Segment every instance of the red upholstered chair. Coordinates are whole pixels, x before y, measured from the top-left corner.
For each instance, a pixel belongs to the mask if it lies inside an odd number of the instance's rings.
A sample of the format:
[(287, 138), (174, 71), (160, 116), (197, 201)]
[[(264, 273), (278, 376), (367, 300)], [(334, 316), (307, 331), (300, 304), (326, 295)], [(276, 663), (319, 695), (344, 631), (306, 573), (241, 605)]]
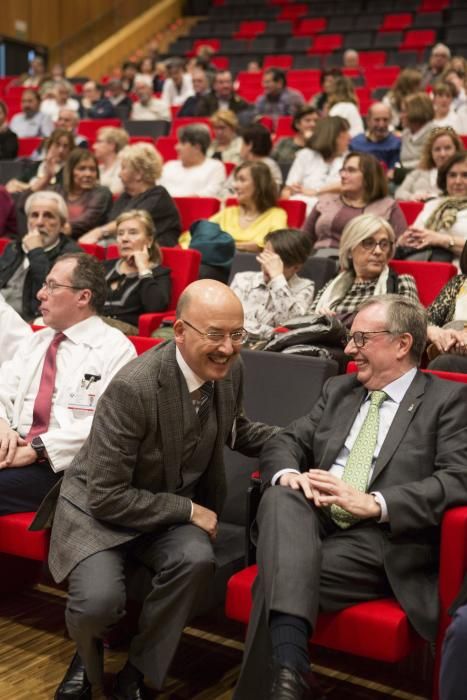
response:
[(86, 138), (96, 139), (97, 133), (98, 130), (103, 127), (121, 127), (121, 120), (116, 118), (109, 118), (107, 119), (84, 119), (80, 120), (79, 125), (79, 130), (80, 134)]
[(467, 134), (462, 134), (464, 135), (460, 135), (460, 137), (463, 143), (465, 149), (466, 147), (467, 149)]
[(384, 66), (386, 62), (387, 56), (386, 51), (363, 51), (359, 52), (359, 61), (360, 65), (366, 69), (370, 67), (375, 67)]
[(427, 30), (410, 30), (406, 32), (402, 43), (399, 48), (402, 50), (411, 50), (422, 49), (434, 45), (436, 41), (436, 31), (429, 29)]
[(211, 132), (211, 136), (213, 136), (213, 132), (210, 118), (206, 117), (173, 117), (172, 122), (170, 134), (172, 137), (176, 137), (178, 129), (184, 126), (195, 123), (201, 123), (205, 124), (209, 128)]
[(275, 135), (276, 139), (287, 137), (291, 137), (295, 135), (295, 133), (292, 127), (292, 117), (288, 116), (282, 116), (277, 119), (276, 126)]
[(137, 336), (128, 336), (128, 339), (132, 342), (134, 346), (138, 356), (142, 354), (148, 350), (163, 342), (163, 340), (161, 339)]
[(262, 20), (257, 21), (253, 20), (251, 21), (242, 21), (237, 32), (235, 33), (233, 38), (238, 39), (252, 39), (261, 34), (263, 34), (266, 28), (266, 22)]
[(153, 331), (158, 328), (164, 318), (175, 314), (176, 305), (181, 294), (188, 284), (198, 279), (201, 255), (198, 251), (190, 249), (173, 248), (161, 247), (162, 255), (162, 264), (170, 268), (172, 285), (169, 309), (164, 312), (148, 314), (142, 314), (139, 318), (139, 336), (150, 336)]
[(400, 72), (400, 66), (377, 66), (372, 67), (368, 66), (365, 71), (366, 81), (366, 85), (370, 90), (381, 87), (390, 87), (396, 80)]
[(182, 224), (182, 231), (188, 230), (194, 221), (201, 219), (208, 219), (219, 211), (220, 207), (220, 200), (213, 197), (173, 197), (174, 201), (179, 211)]
[(2, 254), (5, 248), (11, 241), (11, 239), (2, 237), (1, 239), (0, 237), (0, 255)]
[(43, 139), (40, 137), (23, 137), (18, 139), (18, 157), (27, 157), (32, 155), (35, 150), (40, 147)]
[(136, 135), (138, 136), (130, 136), (129, 138), (129, 142), (131, 145), (137, 143), (142, 143), (140, 142), (148, 143), (152, 145), (155, 145), (155, 139), (150, 136)]
[(312, 36), (321, 32), (325, 31), (327, 24), (326, 18), (322, 17), (321, 18), (303, 19), (299, 21), (293, 31), (293, 36)]
[(383, 22), (379, 29), (380, 32), (393, 31), (397, 31), (406, 29), (412, 25), (412, 13), (399, 13), (397, 14), (391, 14), (385, 15)]
[(449, 280), (457, 274), (457, 269), (453, 264), (440, 262), (404, 261), (406, 260), (389, 260), (389, 266), (398, 274), (411, 274), (415, 279), (420, 301), (425, 307), (429, 306)]
[(178, 155), (175, 147), (178, 139), (174, 136), (162, 136), (157, 138), (156, 143), (156, 147), (165, 162), (172, 160), (177, 160)]
[(106, 257), (106, 252), (105, 248), (97, 244), (93, 244), (77, 242), (81, 249), (86, 253), (95, 257), (102, 262)]
[(211, 46), (217, 54), (220, 50), (220, 40), (215, 38), (209, 39), (198, 39), (193, 42), (192, 50), (195, 55), (197, 50), (200, 46), (207, 45)]
[(424, 206), (423, 202), (413, 201), (398, 201), (399, 206), (404, 214), (409, 226), (413, 223)]
[[(412, 628), (406, 615), (395, 599), (387, 598), (353, 605), (337, 613), (326, 613), (319, 616), (316, 630), (310, 642), (343, 652), (394, 663), (402, 660), (422, 645), (423, 641)], [(433, 700), (438, 699), (438, 678), (441, 647), (446, 628), (450, 620), (447, 610), (457, 594), (467, 568), (467, 506), (448, 510), (443, 519), (441, 530), (441, 549), (439, 579), (439, 589), (441, 609), (436, 650), (433, 689)], [(257, 572), (257, 566), (250, 566), (231, 577), (228, 583), (226, 601), (226, 617), (247, 624), (251, 610), (251, 588)]]
[(290, 54), (283, 54), (279, 55), (265, 55), (263, 62), (263, 70), (271, 67), (276, 67), (281, 68), (287, 70), (292, 68), (294, 57)]
[(311, 47), (307, 52), (311, 54), (329, 53), (341, 49), (343, 45), (343, 36), (340, 34), (324, 34), (322, 35), (318, 35), (314, 40)]
[(277, 17), (277, 21), (288, 20), (296, 20), (307, 15), (309, 7), (304, 4), (291, 4), (283, 7)]

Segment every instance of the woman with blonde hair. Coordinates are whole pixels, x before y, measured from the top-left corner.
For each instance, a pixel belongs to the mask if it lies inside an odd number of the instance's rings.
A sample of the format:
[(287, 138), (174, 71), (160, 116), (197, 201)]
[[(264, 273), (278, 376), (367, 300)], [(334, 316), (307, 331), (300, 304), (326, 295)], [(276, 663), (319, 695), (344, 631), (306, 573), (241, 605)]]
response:
[(235, 113), (230, 110), (227, 109), (223, 110), (219, 110), (212, 115), (211, 122), (214, 133), (214, 137), (207, 151), (208, 158), (216, 158), (224, 162), (239, 164), (241, 161), (240, 151), (242, 143), (242, 139), (239, 135), (239, 122)]
[(356, 96), (353, 84), (349, 78), (342, 76), (335, 79), (333, 88), (327, 103), (327, 112), (328, 116), (338, 116), (347, 120), (350, 126), (350, 136), (352, 138), (365, 131), (364, 124), (358, 108), (358, 100)]
[(401, 120), (404, 127), (401, 136), (401, 143), (400, 158), (401, 164), (405, 170), (411, 170), (415, 168), (420, 160), (422, 151), (426, 140), (433, 126), (434, 112), (433, 104), (431, 98), (425, 93), (419, 92), (408, 96), (403, 100), (402, 105)]
[[(116, 260), (107, 260), (103, 262), (105, 270), (107, 286), (107, 298), (104, 308), (104, 315), (113, 321), (121, 330), (130, 334), (137, 333), (139, 314), (163, 311), (168, 308), (171, 287), (170, 270), (161, 265), (162, 257), (161, 251), (155, 239), (156, 231), (152, 218), (146, 210), (130, 210), (116, 218), (116, 237), (120, 257)], [(132, 328), (126, 328), (129, 323)]]
[(371, 214), (363, 214), (349, 221), (342, 234), (339, 249), (339, 261), (341, 272), (333, 279), (328, 282), (318, 294), (313, 303), (312, 310), (332, 316), (337, 316), (349, 328), (360, 303), (371, 296), (388, 293), (396, 293), (418, 302), (418, 295), (414, 278), (410, 275), (398, 275), (388, 267), (395, 245), (395, 233), (388, 221), (382, 217)]
[(420, 162), (417, 167), (408, 174), (401, 185), (396, 189), (395, 198), (399, 200), (412, 201), (423, 201), (440, 196), (441, 192), (437, 185), (438, 170), (450, 158), (457, 153), (461, 153), (464, 149), (462, 141), (451, 126), (432, 128), (424, 145)]
[(97, 138), (92, 147), (95, 154), (99, 162), (99, 171), (101, 184), (109, 187), (113, 195), (121, 194), (123, 190), (123, 185), (120, 176), (120, 162), (119, 153), (129, 144), (129, 138), (128, 134), (124, 129), (112, 127), (103, 127), (97, 131)]
[(120, 154), (121, 162), (120, 177), (123, 183), (124, 191), (114, 203), (110, 212), (108, 222), (104, 225), (90, 231), (81, 238), (81, 242), (94, 243), (114, 238), (116, 233), (116, 220), (119, 215), (127, 211), (135, 209), (143, 209), (149, 213), (156, 227), (156, 239), (159, 244), (165, 246), (173, 246), (177, 245), (181, 230), (180, 216), (174, 202), (165, 188), (154, 183), (160, 178), (162, 170), (162, 158), (159, 152), (149, 143), (138, 143), (124, 147)]

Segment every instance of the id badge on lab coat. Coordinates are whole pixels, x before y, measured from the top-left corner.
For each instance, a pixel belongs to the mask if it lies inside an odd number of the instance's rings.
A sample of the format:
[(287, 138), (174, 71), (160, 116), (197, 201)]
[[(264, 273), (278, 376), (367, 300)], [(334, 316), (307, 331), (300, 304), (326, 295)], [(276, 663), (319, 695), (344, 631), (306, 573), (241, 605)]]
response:
[(99, 380), (101, 376), (95, 375), (91, 375), (85, 374), (78, 388), (70, 392), (68, 405), (68, 409), (72, 411), (73, 417), (76, 419), (82, 419), (92, 415), (95, 411), (95, 407), (97, 402), (98, 396), (95, 385), (95, 382)]

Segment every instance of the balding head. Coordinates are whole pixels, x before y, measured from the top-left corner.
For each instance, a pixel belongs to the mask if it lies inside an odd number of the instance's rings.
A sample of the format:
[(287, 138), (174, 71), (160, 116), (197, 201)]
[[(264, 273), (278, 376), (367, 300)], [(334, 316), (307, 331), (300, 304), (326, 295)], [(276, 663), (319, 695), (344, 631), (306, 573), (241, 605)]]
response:
[(174, 325), (175, 342), (186, 363), (198, 377), (204, 381), (223, 379), (228, 373), (240, 350), (243, 327), (243, 309), (241, 303), (234, 293), (225, 285), (214, 280), (198, 280), (187, 287), (180, 298), (177, 307), (177, 319)]
[(391, 111), (390, 107), (381, 102), (375, 102), (370, 107), (368, 111), (367, 120), (368, 129), (371, 139), (375, 141), (380, 141), (387, 137), (391, 120)]

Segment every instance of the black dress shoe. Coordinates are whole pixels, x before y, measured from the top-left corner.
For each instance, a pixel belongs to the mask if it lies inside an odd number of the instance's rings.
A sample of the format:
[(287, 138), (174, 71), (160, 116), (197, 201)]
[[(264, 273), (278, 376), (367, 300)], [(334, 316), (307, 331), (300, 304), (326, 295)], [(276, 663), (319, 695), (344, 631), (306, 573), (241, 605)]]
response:
[(311, 672), (303, 674), (296, 670), (285, 666), (276, 665), (274, 669), (270, 700), (326, 700), (326, 696), (322, 692), (318, 683)]
[(148, 696), (142, 679), (134, 679), (127, 681), (120, 672), (116, 677), (112, 695), (112, 700), (147, 700)]
[(91, 700), (92, 696), (92, 687), (87, 677), (84, 665), (79, 655), (76, 653), (73, 658), (71, 663), (61, 683), (57, 689), (54, 696), (54, 700)]

